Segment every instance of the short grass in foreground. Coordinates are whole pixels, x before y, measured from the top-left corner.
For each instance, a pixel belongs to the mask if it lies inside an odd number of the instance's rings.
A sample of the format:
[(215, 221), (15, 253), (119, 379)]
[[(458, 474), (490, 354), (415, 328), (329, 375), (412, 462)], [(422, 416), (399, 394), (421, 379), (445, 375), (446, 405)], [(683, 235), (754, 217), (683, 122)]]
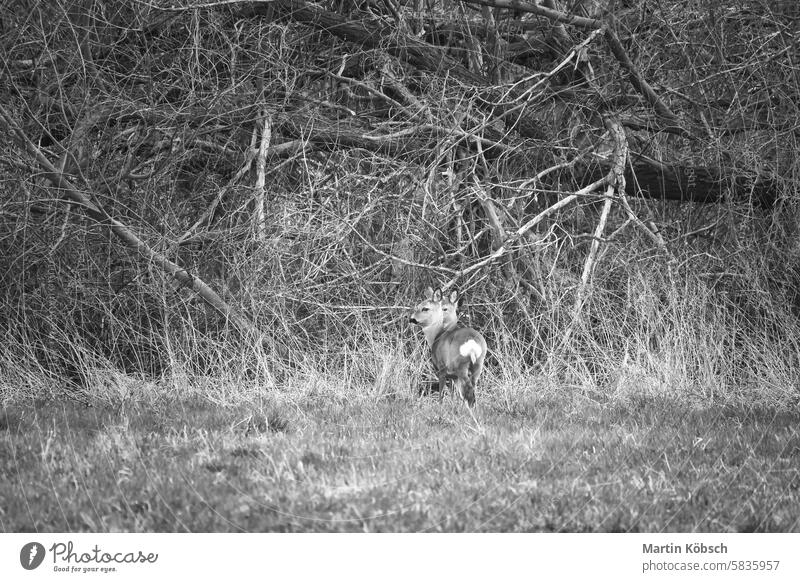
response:
[(0, 530), (7, 531), (783, 531), (800, 531), (800, 426), (797, 415), (722, 407), (699, 409), (659, 398), (600, 402), (588, 397), (532, 397), (519, 403), (486, 403), (480, 412), (485, 431), (476, 432), (464, 408), (434, 399), (358, 394), (335, 398), (319, 394), (291, 404), (275, 400), (224, 408), (199, 399), (159, 406), (107, 407), (55, 402), (8, 407), (0, 411)]

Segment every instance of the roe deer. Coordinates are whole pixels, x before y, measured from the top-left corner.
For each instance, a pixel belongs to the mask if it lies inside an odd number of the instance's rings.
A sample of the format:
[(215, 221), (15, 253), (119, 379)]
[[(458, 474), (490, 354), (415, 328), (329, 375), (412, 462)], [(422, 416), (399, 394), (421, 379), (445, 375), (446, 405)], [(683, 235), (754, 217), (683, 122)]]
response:
[(441, 400), (448, 379), (453, 379), (460, 395), (470, 407), (475, 405), (475, 386), (481, 373), (487, 349), (485, 340), (480, 333), (470, 327), (459, 327), (457, 323), (457, 309), (458, 297), (456, 292), (452, 292), (447, 299), (443, 299), (441, 290), (434, 291), (430, 286), (425, 290), (425, 299), (415, 307), (410, 317), (411, 322), (421, 326), (431, 350), (432, 362), (438, 378)]

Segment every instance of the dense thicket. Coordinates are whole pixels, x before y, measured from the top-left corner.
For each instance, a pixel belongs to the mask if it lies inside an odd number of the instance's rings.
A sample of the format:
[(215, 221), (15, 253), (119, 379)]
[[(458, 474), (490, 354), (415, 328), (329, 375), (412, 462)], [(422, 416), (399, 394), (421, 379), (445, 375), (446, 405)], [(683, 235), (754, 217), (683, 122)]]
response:
[(239, 370), (265, 369), (272, 380), (306, 362), (342, 363), (341, 353), (417, 340), (405, 328), (402, 311), (427, 283), (461, 288), (493, 348), (495, 370), (511, 361), (522, 370), (549, 370), (554, 379), (618, 390), (624, 379), (659, 387), (766, 396), (770, 401), (797, 402), (800, 260), (797, 199), (800, 11), (795, 1), (741, 0), (544, 0), (538, 4), (508, 0), (196, 2), (12, 1), (0, 6), (0, 123), (5, 137), (0, 148), (0, 323), (4, 345), (0, 386), (6, 396), (103, 385), (110, 372), (146, 379), (170, 377), (178, 370), (211, 376), (232, 364)]

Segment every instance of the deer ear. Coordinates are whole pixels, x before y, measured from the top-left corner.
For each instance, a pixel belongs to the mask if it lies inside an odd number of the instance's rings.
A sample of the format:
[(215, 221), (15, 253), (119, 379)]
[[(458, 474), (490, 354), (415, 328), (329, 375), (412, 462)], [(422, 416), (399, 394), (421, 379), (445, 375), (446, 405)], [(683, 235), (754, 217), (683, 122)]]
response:
[(431, 286), (429, 286), (425, 289), (424, 296), (426, 299), (430, 300), (433, 298), (434, 292)]
[(441, 301), (442, 299), (442, 293), (441, 289), (437, 289), (434, 293), (433, 296), (433, 300), (436, 301)]
[(457, 305), (458, 303), (458, 295), (457, 291), (452, 291), (449, 296), (449, 300), (451, 304)]

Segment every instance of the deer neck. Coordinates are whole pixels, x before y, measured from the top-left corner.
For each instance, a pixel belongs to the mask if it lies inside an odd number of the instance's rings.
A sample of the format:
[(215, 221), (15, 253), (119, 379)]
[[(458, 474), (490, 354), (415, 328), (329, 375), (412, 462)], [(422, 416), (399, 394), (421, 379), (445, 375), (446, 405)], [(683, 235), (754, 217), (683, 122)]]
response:
[(446, 330), (442, 322), (438, 322), (423, 328), (423, 332), (425, 336), (427, 342), (430, 348), (432, 349), (437, 340), (442, 333)]

